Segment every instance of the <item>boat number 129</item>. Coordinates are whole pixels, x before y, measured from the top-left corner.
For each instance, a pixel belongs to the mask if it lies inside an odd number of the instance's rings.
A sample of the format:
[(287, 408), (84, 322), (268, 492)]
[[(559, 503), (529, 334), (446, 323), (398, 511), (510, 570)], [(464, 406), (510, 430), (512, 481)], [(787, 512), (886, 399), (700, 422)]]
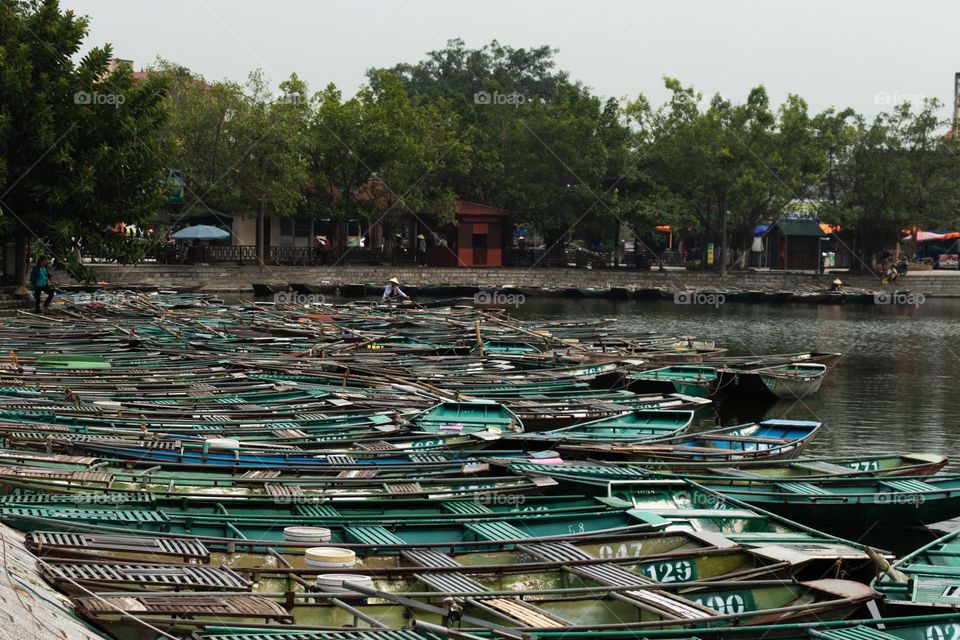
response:
[(644, 571), (649, 577), (655, 581), (666, 583), (669, 582), (682, 582), (689, 581), (693, 576), (693, 567), (691, 562), (686, 560), (658, 563), (645, 568)]

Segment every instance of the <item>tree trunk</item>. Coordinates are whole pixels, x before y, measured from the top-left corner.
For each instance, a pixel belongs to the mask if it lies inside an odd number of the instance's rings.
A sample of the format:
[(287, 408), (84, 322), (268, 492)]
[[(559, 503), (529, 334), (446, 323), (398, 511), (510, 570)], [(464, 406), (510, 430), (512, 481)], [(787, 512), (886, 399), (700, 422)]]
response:
[(257, 263), (262, 266), (265, 260), (264, 235), (264, 227), (263, 204), (262, 199), (258, 201), (256, 220), (256, 230), (255, 234), (256, 252)]
[(615, 225), (615, 231), (613, 249), (613, 265), (618, 268), (620, 264), (620, 253), (619, 253), (621, 241), (621, 225), (618, 220)]
[(27, 264), (28, 260), (28, 240), (26, 230), (22, 225), (18, 224), (15, 233), (15, 246), (14, 250), (15, 270), (15, 284), (17, 288), (17, 294), (26, 295)]
[(724, 205), (721, 212), (722, 221), (721, 226), (720, 261), (720, 278), (724, 277), (726, 271), (727, 259), (728, 243), (727, 238), (728, 234), (727, 227), (728, 213)]

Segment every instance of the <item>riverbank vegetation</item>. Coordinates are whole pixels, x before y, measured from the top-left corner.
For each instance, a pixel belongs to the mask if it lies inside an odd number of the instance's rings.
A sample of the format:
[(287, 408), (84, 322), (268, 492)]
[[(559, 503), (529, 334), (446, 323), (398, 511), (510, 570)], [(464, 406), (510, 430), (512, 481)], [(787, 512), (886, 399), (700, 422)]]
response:
[(814, 113), (798, 94), (775, 105), (761, 84), (744, 96), (706, 96), (678, 79), (665, 78), (670, 99), (657, 106), (641, 93), (624, 98), (600, 96), (556, 66), (551, 47), (515, 48), (495, 42), (473, 50), (457, 39), (420, 60), (368, 71), (365, 85), (351, 97), (335, 86), (308, 87), (294, 72), (275, 89), (259, 70), (243, 82), (209, 79), (181, 64), (158, 60), (144, 73), (109, 68), (110, 47), (97, 48), (78, 59), (88, 24), (52, 2), (2, 1), (0, 35), (0, 203), (4, 235), (35, 239), (66, 259), (78, 242), (124, 261), (138, 258), (137, 246), (106, 230), (114, 222), (145, 223), (162, 208), (165, 179), (174, 168), (187, 180), (182, 210), (393, 221), (406, 214), (427, 211), (449, 220), (458, 197), (511, 210), (517, 222), (535, 230), (556, 250), (583, 230), (605, 229), (608, 243), (625, 227), (644, 231), (663, 224), (735, 250), (748, 250), (757, 224), (772, 221), (798, 202), (811, 203), (822, 221), (841, 226), (857, 240), (857, 252), (870, 256), (896, 240), (902, 228), (956, 228), (960, 201), (960, 159), (937, 100), (899, 104), (871, 119), (841, 106)]

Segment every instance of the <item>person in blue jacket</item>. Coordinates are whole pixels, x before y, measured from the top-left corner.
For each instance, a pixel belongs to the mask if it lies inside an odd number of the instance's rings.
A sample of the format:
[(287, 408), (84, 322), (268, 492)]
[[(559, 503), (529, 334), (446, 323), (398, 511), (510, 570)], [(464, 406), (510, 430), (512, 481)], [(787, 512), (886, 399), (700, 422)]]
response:
[(31, 284), (33, 289), (35, 305), (35, 312), (39, 314), (41, 312), (40, 305), (41, 293), (46, 293), (47, 297), (44, 303), (44, 310), (48, 309), (54, 296), (54, 290), (50, 283), (50, 277), (48, 263), (48, 259), (44, 256), (39, 256), (31, 274)]

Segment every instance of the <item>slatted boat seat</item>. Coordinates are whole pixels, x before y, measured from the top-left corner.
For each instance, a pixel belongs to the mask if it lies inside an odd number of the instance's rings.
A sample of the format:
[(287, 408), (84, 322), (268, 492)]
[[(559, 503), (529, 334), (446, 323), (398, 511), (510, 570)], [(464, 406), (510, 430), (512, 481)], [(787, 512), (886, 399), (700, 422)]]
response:
[(134, 510), (97, 510), (75, 509), (52, 509), (36, 507), (0, 507), (0, 516), (23, 516), (38, 517), (70, 521), (118, 522), (132, 524), (157, 523), (168, 522), (169, 518), (164, 513), (156, 511)]
[(486, 587), (462, 573), (457, 572), (443, 573), (437, 573), (415, 574), (416, 578), (433, 589), (443, 592), (466, 592), (479, 593), (487, 590)]
[(956, 606), (960, 605), (960, 588), (956, 576), (942, 576), (938, 577), (926, 575), (914, 580), (910, 600), (919, 603), (946, 604)]
[(250, 591), (252, 583), (239, 575), (228, 567), (220, 567), (188, 564), (178, 565), (166, 564), (60, 563), (48, 563), (41, 564), (41, 571), (44, 577), (53, 583), (67, 583), (71, 580), (100, 586), (135, 585), (142, 587), (176, 588), (181, 587), (209, 590)]
[(518, 545), (519, 549), (540, 559), (546, 561), (569, 561), (590, 560), (595, 558), (581, 549), (567, 542), (539, 542), (537, 543), (526, 543)]
[(78, 495), (64, 494), (36, 494), (0, 496), (0, 504), (68, 504), (80, 501), (92, 504), (155, 504), (155, 498), (153, 494), (146, 492), (115, 492), (107, 494), (82, 494)]
[(402, 545), (407, 543), (395, 534), (382, 526), (348, 526), (343, 529), (349, 541), (354, 542), (371, 545)]
[(310, 438), (310, 434), (299, 429), (274, 429), (270, 431), (277, 437), (281, 439)]
[(412, 463), (439, 463), (450, 462), (445, 457), (435, 454), (413, 453), (408, 456)]
[[(350, 631), (345, 630), (313, 631), (287, 631), (265, 630), (259, 633), (252, 629), (243, 629), (242, 640), (424, 640), (424, 635), (417, 631), (410, 630), (365, 628), (360, 630)], [(237, 640), (238, 636), (230, 630), (225, 630), (223, 634), (213, 631), (203, 631), (203, 640)]]
[(371, 451), (393, 451), (397, 449), (393, 444), (383, 441), (379, 441), (375, 442), (360, 442), (356, 443), (356, 447), (359, 449)]
[(174, 615), (182, 617), (192, 617), (209, 616), (225, 618), (257, 618), (292, 623), (294, 617), (280, 605), (264, 597), (247, 594), (233, 594), (211, 595), (185, 594), (187, 595), (152, 595), (84, 597), (72, 598), (79, 613), (93, 618), (117, 615), (118, 610), (128, 612), (145, 617), (156, 615)]
[(513, 525), (507, 522), (490, 521), (492, 522), (469, 522), (464, 524), (465, 528), (476, 534), (478, 538), (491, 541), (514, 540), (526, 539), (530, 536)]
[(339, 479), (352, 479), (356, 478), (361, 479), (370, 479), (378, 477), (378, 472), (374, 469), (370, 469), (368, 470), (348, 470), (339, 472), (335, 477)]
[(421, 484), (417, 482), (391, 482), (383, 485), (387, 493), (399, 495), (408, 494), (418, 494), (423, 492), (423, 488)]
[(786, 482), (777, 484), (783, 491), (800, 495), (838, 496), (838, 495), (822, 487), (813, 484), (800, 482)]
[(343, 516), (335, 507), (328, 504), (312, 504), (310, 505), (298, 505), (296, 508), (297, 515), (308, 517), (327, 518), (338, 518)]
[(484, 598), (479, 605), (487, 607), (518, 622), (523, 626), (533, 628), (560, 628), (571, 626), (571, 623), (553, 614), (524, 601), (513, 598)]
[(911, 493), (942, 490), (939, 487), (922, 481), (911, 479), (891, 479), (887, 480), (881, 480), (879, 484), (883, 487), (895, 492)]
[(752, 479), (763, 478), (766, 476), (737, 468), (720, 467), (718, 468), (711, 468), (710, 473), (714, 475), (720, 476)]
[(434, 568), (458, 568), (463, 566), (451, 556), (444, 552), (427, 548), (425, 549), (404, 549), (399, 553), (402, 557), (420, 566)]
[(497, 597), (483, 597), (480, 592), (487, 591), (486, 587), (461, 573), (447, 573), (416, 574), (417, 579), (434, 589), (443, 592), (471, 592), (479, 594), (473, 597), (475, 605), (492, 609), (526, 627), (552, 628), (568, 627), (570, 623), (550, 613), (517, 598)]
[[(720, 614), (717, 611), (660, 590), (636, 590), (623, 592), (623, 594), (671, 617), (690, 619), (697, 619)], [(653, 583), (646, 577), (631, 572), (617, 565), (601, 562), (593, 564), (588, 564), (565, 567), (566, 571), (585, 577), (600, 584), (614, 587)], [(567, 542), (547, 542), (518, 545), (521, 549), (543, 560), (565, 561), (591, 560), (595, 557)]]
[(26, 542), (32, 550), (40, 552), (46, 547), (54, 547), (70, 549), (90, 549), (131, 552), (146, 555), (161, 555), (208, 560), (210, 552), (198, 539), (165, 537), (144, 537), (120, 535), (54, 532), (32, 532), (27, 534)]
[(850, 467), (831, 463), (823, 461), (811, 461), (809, 462), (795, 462), (790, 464), (791, 467), (824, 474), (829, 475), (842, 474), (847, 475), (856, 473), (857, 469)]
[(894, 635), (874, 628), (861, 625), (851, 627), (820, 630), (811, 628), (807, 630), (810, 637), (825, 640), (900, 640), (900, 636)]
[(266, 470), (252, 470), (244, 473), (240, 476), (241, 478), (260, 479), (270, 479), (279, 477), (282, 473), (280, 471)]
[(442, 506), (443, 510), (449, 513), (459, 515), (487, 515), (493, 513), (491, 509), (485, 505), (477, 502), (466, 500), (455, 500), (451, 501), (445, 501)]
[(268, 483), (264, 485), (265, 493), (280, 503), (297, 499), (301, 499), (305, 497), (303, 489), (298, 485), (279, 484), (273, 483)]

